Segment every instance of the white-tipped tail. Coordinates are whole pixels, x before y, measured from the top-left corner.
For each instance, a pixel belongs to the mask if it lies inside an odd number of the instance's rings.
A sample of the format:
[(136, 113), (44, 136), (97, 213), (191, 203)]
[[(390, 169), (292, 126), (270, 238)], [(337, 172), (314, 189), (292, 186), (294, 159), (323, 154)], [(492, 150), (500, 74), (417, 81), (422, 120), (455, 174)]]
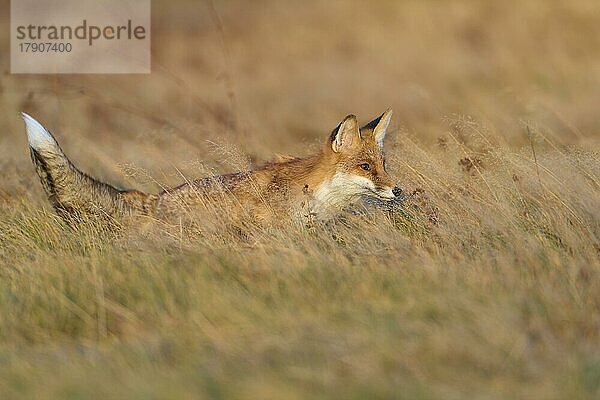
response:
[(36, 120), (32, 117), (27, 114), (22, 112), (21, 115), (24, 121), (25, 122), (29, 145), (35, 150), (39, 150), (45, 147), (52, 146), (52, 147), (57, 146), (57, 142), (47, 129), (43, 126)]
[(59, 214), (66, 218), (75, 217), (84, 213), (105, 217), (109, 215), (124, 215), (136, 210), (143, 211), (153, 206), (155, 197), (136, 191), (124, 191), (99, 181), (78, 170), (68, 159), (50, 132), (37, 121), (26, 113), (21, 113), (26, 126), (26, 130), (30, 147), (30, 154), (37, 173), (50, 201)]

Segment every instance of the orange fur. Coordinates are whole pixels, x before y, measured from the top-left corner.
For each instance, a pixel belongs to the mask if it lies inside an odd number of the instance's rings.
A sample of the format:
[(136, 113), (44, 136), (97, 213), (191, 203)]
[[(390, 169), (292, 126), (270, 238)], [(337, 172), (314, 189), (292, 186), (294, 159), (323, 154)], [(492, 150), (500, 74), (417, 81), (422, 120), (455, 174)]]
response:
[(370, 196), (385, 200), (394, 199), (394, 182), (386, 172), (383, 149), (383, 139), (391, 117), (391, 109), (360, 129), (355, 116), (349, 115), (332, 132), (321, 151), (317, 154), (303, 158), (288, 157), (280, 161), (266, 164), (253, 170), (206, 178), (183, 184), (155, 195), (132, 190), (118, 190), (111, 186), (97, 181), (78, 171), (68, 160), (50, 133), (29, 116), (25, 117), (32, 150), (36, 155), (34, 161), (38, 167), (38, 173), (55, 207), (63, 214), (67, 212), (99, 212), (115, 216), (126, 213), (139, 213), (153, 215), (160, 218), (177, 217), (185, 210), (193, 211), (199, 209), (224, 211), (231, 215), (243, 218), (250, 216), (259, 221), (276, 220), (286, 216), (300, 219), (312, 216), (326, 219), (363, 196)]

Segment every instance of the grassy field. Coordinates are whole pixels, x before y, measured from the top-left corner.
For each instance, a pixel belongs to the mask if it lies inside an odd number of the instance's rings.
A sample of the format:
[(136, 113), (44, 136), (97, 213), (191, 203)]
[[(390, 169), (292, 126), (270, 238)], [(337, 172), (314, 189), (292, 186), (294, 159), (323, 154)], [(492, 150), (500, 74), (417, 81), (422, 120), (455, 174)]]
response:
[[(8, 56), (0, 60), (0, 392), (0, 399), (173, 399), (196, 398), (251, 399), (600, 399), (600, 26), (598, 1), (408, 1), (362, 2), (195, 1), (153, 2), (152, 75), (10, 76)], [(389, 170), (410, 197), (403, 210), (376, 210), (329, 227), (261, 227), (243, 237), (203, 221), (188, 227), (157, 226), (113, 231), (89, 223), (70, 229), (53, 213), (30, 162), (20, 110), (41, 119), (56, 135), (66, 153), (83, 170), (115, 184), (151, 191), (192, 178), (247, 168), (272, 158), (276, 153), (305, 155), (316, 149), (343, 117), (352, 112), (365, 122), (390, 106), (396, 111), (387, 143)], [(0, 8), (0, 45), (7, 56), (9, 12), (7, 3)]]

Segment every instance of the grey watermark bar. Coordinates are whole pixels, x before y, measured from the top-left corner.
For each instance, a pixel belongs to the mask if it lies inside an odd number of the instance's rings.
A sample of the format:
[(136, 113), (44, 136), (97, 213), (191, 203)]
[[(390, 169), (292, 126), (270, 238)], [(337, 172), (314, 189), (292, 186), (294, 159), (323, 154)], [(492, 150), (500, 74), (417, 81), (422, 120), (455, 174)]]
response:
[(150, 51), (150, 0), (11, 0), (11, 73), (37, 73), (41, 74), (68, 73), (150, 73), (151, 68)]

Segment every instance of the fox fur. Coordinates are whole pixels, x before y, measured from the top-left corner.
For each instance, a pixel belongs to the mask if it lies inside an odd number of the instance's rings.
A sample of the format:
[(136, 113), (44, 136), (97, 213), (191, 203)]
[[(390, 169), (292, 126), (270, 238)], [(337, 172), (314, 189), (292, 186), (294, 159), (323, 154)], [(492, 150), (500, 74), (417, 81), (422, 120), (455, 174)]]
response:
[(360, 128), (354, 115), (347, 116), (329, 135), (321, 151), (311, 156), (300, 158), (286, 156), (275, 162), (266, 164), (251, 170), (194, 180), (156, 194), (150, 194), (135, 190), (123, 190), (102, 182), (80, 171), (68, 159), (51, 133), (32, 117), (23, 113), (32, 160), (48, 198), (58, 214), (67, 219), (83, 215), (101, 215), (116, 219), (129, 215), (142, 214), (160, 218), (176, 217), (187, 211), (220, 207), (230, 215), (248, 214), (260, 221), (279, 219), (286, 216), (298, 219), (309, 217), (326, 219), (365, 196), (385, 201), (394, 200), (400, 192), (386, 170), (383, 143), (393, 111), (389, 109), (379, 117)]

